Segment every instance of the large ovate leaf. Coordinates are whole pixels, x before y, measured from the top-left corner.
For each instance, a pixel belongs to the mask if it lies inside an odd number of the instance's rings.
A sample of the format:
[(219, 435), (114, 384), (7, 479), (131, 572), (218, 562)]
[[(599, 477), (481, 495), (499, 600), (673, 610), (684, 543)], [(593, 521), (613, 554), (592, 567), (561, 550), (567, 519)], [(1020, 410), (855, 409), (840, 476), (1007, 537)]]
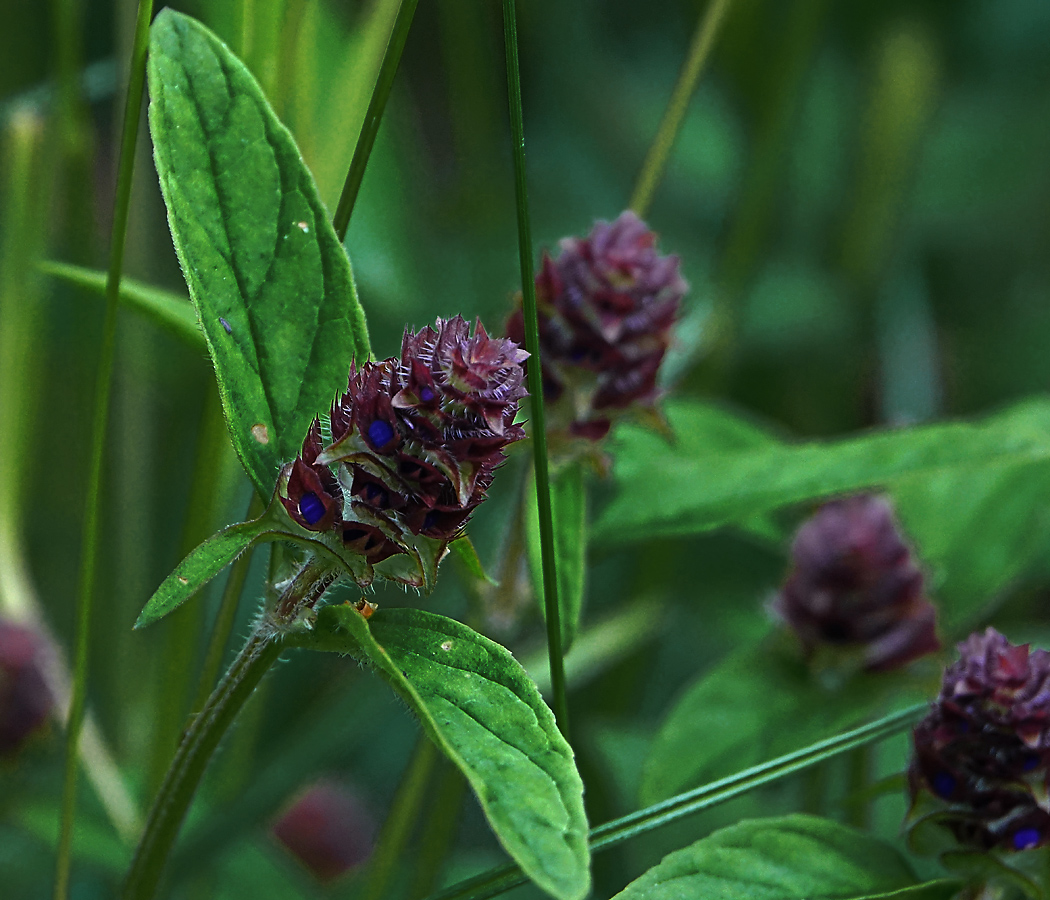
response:
[[(550, 494), (552, 509), (562, 647), (564, 653), (569, 649), (579, 629), (585, 592), (586, 554), (587, 548), (586, 499), (583, 466), (580, 462), (572, 462), (551, 473)], [(530, 482), (526, 487), (526, 501), (524, 508), (528, 556), (535, 596), (541, 600), (540, 609), (545, 615), (541, 547), (537, 499), (534, 480)]]
[[(953, 470), (962, 475), (978, 470), (1023, 464), (1050, 466), (1050, 401), (1029, 401), (977, 423), (958, 422), (878, 432), (836, 441), (803, 443), (759, 442), (734, 450), (682, 440), (669, 445), (656, 436), (636, 428), (621, 429), (615, 450), (617, 493), (594, 527), (594, 539), (614, 543), (678, 534), (695, 534), (731, 523), (738, 523), (785, 505), (841, 493), (890, 486), (906, 477), (927, 477)], [(677, 423), (672, 417), (671, 426), (678, 433)]]
[(798, 814), (783, 817), (744, 821), (721, 830), (671, 854), (616, 895), (617, 900), (684, 900), (688, 898), (718, 898), (724, 900), (855, 900), (878, 897), (905, 900), (946, 900), (959, 890), (960, 882), (946, 879), (920, 883), (902, 856), (892, 845), (854, 829), (822, 818)]
[(882, 713), (891, 701), (896, 707), (924, 698), (927, 686), (905, 673), (855, 673), (851, 677), (827, 681), (817, 678), (788, 646), (786, 636), (777, 634), (755, 646), (737, 651), (685, 689), (660, 726), (643, 768), (640, 797), (643, 806), (655, 803), (702, 783), (709, 782), (842, 731)]
[[(813, 490), (812, 496), (791, 495), (790, 503), (868, 487), (886, 490), (892, 496), (905, 533), (929, 577), (928, 586), (941, 611), (938, 619), (945, 637), (963, 636), (1015, 581), (1045, 572), (1050, 554), (1050, 458), (1044, 456), (1042, 442), (1050, 442), (1050, 403), (1032, 401), (975, 426), (951, 425), (896, 431), (821, 445), (791, 445), (769, 430), (725, 411), (695, 401), (679, 400), (667, 403), (667, 412), (675, 437), (673, 444), (626, 425), (617, 435), (616, 474), (627, 493), (636, 494), (630, 482), (660, 482), (684, 460), (695, 460), (694, 468), (708, 467), (707, 479), (720, 479), (724, 464), (734, 479), (760, 457), (771, 463), (779, 454), (785, 470), (770, 469), (763, 478), (774, 490), (762, 496), (762, 485), (737, 483), (742, 513), (725, 512), (732, 499), (716, 484), (697, 489), (682, 481), (682, 493), (693, 491), (722, 506), (712, 507), (712, 518), (697, 507), (687, 530), (703, 531), (728, 523), (784, 541), (787, 535), (770, 521), (769, 514), (782, 504), (776, 490)], [(620, 532), (640, 538), (648, 534), (652, 509), (620, 506)], [(871, 467), (882, 466), (882, 478), (843, 480), (850, 470), (835, 470), (849, 456), (858, 469), (869, 450)], [(961, 442), (974, 438), (973, 448), (990, 455), (971, 461), (949, 446), (954, 434)], [(599, 537), (613, 541), (608, 511), (601, 519)], [(939, 465), (935, 452), (943, 452), (940, 460), (955, 459), (951, 464)], [(800, 460), (814, 468), (791, 469)], [(821, 452), (825, 453), (826, 472), (820, 469)], [(742, 460), (739, 472), (729, 455)], [(662, 534), (667, 521), (653, 527)]]
[(475, 792), (492, 829), (506, 850), (537, 885), (561, 900), (581, 900), (590, 889), (587, 825), (582, 799), (582, 785), (571, 750), (532, 681), (507, 650), (464, 625), (438, 615), (411, 609), (379, 610), (367, 621), (354, 607), (327, 606), (318, 613), (312, 632), (289, 637), (300, 646), (349, 654), (369, 662), (409, 704), (432, 739), (460, 769)]
[(368, 336), (348, 261), (289, 131), (279, 122), (250, 73), (212, 32), (187, 16), (165, 8), (152, 25), (149, 57), (150, 123), (157, 167), (175, 247), (212, 357), (234, 446), (261, 496), (271, 495), (280, 464), (295, 457), (313, 416), (326, 411), (337, 392), (344, 390), (350, 361), (368, 356)]

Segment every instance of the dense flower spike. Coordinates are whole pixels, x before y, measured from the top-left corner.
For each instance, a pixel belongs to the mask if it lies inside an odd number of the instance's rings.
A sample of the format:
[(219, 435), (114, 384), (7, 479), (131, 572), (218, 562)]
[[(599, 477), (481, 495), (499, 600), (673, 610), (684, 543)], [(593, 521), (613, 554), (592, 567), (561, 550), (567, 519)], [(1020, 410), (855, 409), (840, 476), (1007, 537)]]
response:
[(450, 541), (458, 536), (471, 514), (484, 497), (508, 444), (525, 437), (522, 427), (513, 423), (525, 391), (522, 364), (528, 355), (506, 338), (490, 338), (479, 322), (474, 330), (459, 316), (404, 336), (401, 356), (351, 368), (347, 392), (334, 403), (331, 413), (332, 443), (324, 447), (319, 422), (312, 427), (298, 459), (284, 468), (278, 494), (289, 515), (304, 529), (334, 535), (342, 549), (363, 559), (357, 579), (365, 585), (375, 576), (374, 566), (393, 557), (406, 557), (380, 570), (379, 575), (417, 586), (425, 585)]
[(273, 826), (273, 834), (319, 881), (328, 882), (366, 861), (373, 850), (375, 828), (373, 819), (353, 792), (340, 784), (327, 780), (318, 782), (299, 795)]
[(935, 631), (935, 609), (923, 592), (923, 577), (897, 529), (888, 501), (867, 494), (829, 502), (799, 528), (792, 546), (793, 569), (773, 604), (773, 611), (792, 627), (808, 654), (824, 644), (859, 650), (865, 668), (877, 671), (897, 668), (940, 647)]
[[(671, 341), (672, 326), (687, 285), (680, 275), (678, 256), (660, 256), (655, 249), (656, 236), (632, 211), (625, 211), (612, 224), (600, 220), (586, 238), (567, 237), (560, 242), (561, 253), (555, 260), (545, 254), (536, 281), (545, 397), (550, 405), (550, 427), (575, 436), (597, 440), (606, 435), (614, 418), (632, 408), (651, 407), (657, 397), (656, 374)], [(524, 330), (521, 310), (514, 313), (508, 324), (508, 335), (523, 344)]]
[(1023, 850), (1050, 842), (1050, 803), (1047, 792), (1050, 769), (1050, 652), (1012, 644), (991, 627), (983, 634), (975, 634), (959, 645), (960, 659), (946, 670), (939, 698), (913, 733), (915, 756), (908, 773), (913, 801), (923, 788), (946, 803), (945, 810), (938, 817), (964, 845), (981, 849)]
[(0, 621), (0, 757), (14, 755), (30, 736), (43, 724), (53, 705), (53, 699), (45, 683), (41, 669), (45, 648), (42, 637), (28, 628), (8, 621)]

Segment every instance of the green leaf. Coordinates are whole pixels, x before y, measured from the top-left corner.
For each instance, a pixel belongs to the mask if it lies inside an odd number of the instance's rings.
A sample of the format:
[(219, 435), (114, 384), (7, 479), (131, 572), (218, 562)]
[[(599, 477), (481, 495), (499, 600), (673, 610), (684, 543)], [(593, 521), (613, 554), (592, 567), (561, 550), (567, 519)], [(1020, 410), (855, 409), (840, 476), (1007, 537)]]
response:
[[(119, 297), (121, 302), (146, 316), (181, 340), (197, 350), (205, 349), (204, 337), (197, 320), (197, 313), (187, 297), (122, 276)], [(53, 261), (44, 261), (38, 266), (44, 273), (95, 293), (104, 298), (107, 276), (104, 271)]]
[(1050, 466), (1023, 462), (1005, 466), (971, 467), (904, 479), (892, 489), (897, 511), (905, 530), (915, 545), (924, 568), (930, 573), (929, 589), (938, 602), (940, 626), (945, 637), (962, 637), (988, 618), (990, 607), (1002, 601), (1004, 593), (1016, 582), (1032, 575), (1045, 576), (1050, 552)]
[(223, 569), (253, 544), (265, 536), (273, 534), (272, 523), (266, 515), (258, 519), (230, 526), (209, 538), (192, 551), (163, 582), (145, 605), (135, 624), (136, 629), (152, 624), (172, 612), (192, 597)]
[(960, 882), (944, 879), (919, 884), (901, 854), (888, 843), (838, 823), (806, 815), (797, 814), (778, 818), (744, 821), (721, 830), (665, 857), (660, 863), (615, 896), (620, 900), (674, 900), (715, 897), (721, 900), (798, 900), (855, 900), (879, 897), (907, 900), (946, 900), (959, 890)]
[(659, 728), (643, 770), (640, 794), (643, 805), (652, 804), (699, 784), (709, 782), (853, 726), (878, 713), (892, 700), (896, 706), (924, 696), (921, 688), (913, 699), (906, 695), (909, 686), (915, 687), (908, 675), (892, 673), (858, 673), (841, 683), (826, 684), (814, 676), (803, 662), (791, 653), (784, 634), (774, 634), (758, 645), (734, 653), (687, 688)]
[(582, 801), (582, 785), (571, 750), (531, 680), (507, 650), (464, 625), (438, 615), (410, 609), (379, 610), (367, 621), (350, 605), (323, 607), (311, 633), (288, 636), (300, 646), (349, 654), (369, 661), (413, 709), (431, 738), (461, 770), (475, 792), (488, 821), (504, 848), (538, 886), (561, 900), (581, 900), (590, 889), (587, 823)]
[[(874, 433), (845, 440), (796, 444), (758, 444), (731, 452), (718, 445), (709, 451), (684, 438), (671, 447), (638, 429), (622, 428), (615, 446), (617, 493), (591, 532), (595, 540), (614, 543), (672, 535), (695, 534), (731, 523), (741, 523), (785, 505), (839, 493), (891, 486), (905, 478), (928, 478), (952, 470), (962, 476), (975, 470), (1023, 464), (1044, 467), (1050, 463), (1050, 400), (1028, 401), (978, 423), (958, 422)], [(672, 429), (678, 432), (678, 422), (672, 417)]]
[[(1045, 560), (1050, 559), (1050, 461), (1025, 455), (1021, 458), (995, 460), (991, 463), (961, 464), (891, 477), (882, 484), (892, 496), (904, 530), (929, 576), (929, 589), (939, 604), (941, 629), (946, 636), (963, 635), (978, 623), (1011, 585), (1023, 578), (1050, 574)], [(771, 431), (723, 410), (692, 401), (671, 400), (666, 407), (676, 437), (673, 446), (655, 435), (624, 427), (618, 434), (617, 472), (624, 478), (648, 478), (646, 465), (655, 473), (683, 458), (724, 460), (725, 454), (794, 449)], [(1043, 401), (1020, 407), (983, 427), (1008, 432), (1013, 418), (1024, 428), (1037, 423), (1048, 407)], [(780, 542), (786, 537), (765, 510), (760, 516), (728, 521)], [(622, 524), (623, 530), (643, 534), (635, 520), (628, 517)], [(908, 442), (917, 431), (904, 431), (897, 433)]]
[(280, 464), (295, 457), (314, 415), (325, 412), (337, 393), (344, 390), (350, 361), (369, 355), (367, 330), (348, 262), (289, 131), (278, 121), (250, 73), (219, 39), (196, 20), (165, 8), (153, 22), (149, 55), (150, 123), (156, 162), (174, 243), (212, 357), (234, 445), (261, 496), (271, 494)]
[[(587, 549), (586, 494), (582, 463), (572, 462), (551, 473), (550, 487), (557, 567), (561, 633), (563, 653), (568, 651), (579, 629), (585, 591), (586, 556)], [(540, 599), (540, 612), (544, 613), (541, 545), (535, 483), (531, 478), (526, 488), (524, 509), (528, 555), (535, 596)]]

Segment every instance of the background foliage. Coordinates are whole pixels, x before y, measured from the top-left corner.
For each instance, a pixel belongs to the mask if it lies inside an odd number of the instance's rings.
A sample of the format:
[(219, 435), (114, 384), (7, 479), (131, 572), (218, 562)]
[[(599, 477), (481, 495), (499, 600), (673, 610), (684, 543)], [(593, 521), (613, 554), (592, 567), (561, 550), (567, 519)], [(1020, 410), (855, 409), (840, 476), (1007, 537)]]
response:
[[(947, 417), (984, 415), (1044, 389), (1050, 372), (1050, 114), (1050, 11), (1044, 3), (735, 0), (648, 217), (692, 284), (669, 377), (682, 400), (712, 400), (755, 421), (755, 430), (705, 428), (673, 452), (692, 453), (697, 480), (717, 434), (733, 449)], [(121, 94), (133, 9), (129, 2), (29, 4), (3, 0), (0, 39), (0, 537), (0, 604), (12, 616), (41, 614), (62, 647), (70, 647), (93, 383), (102, 313), (98, 295), (43, 276), (31, 263), (38, 256), (104, 268)], [(116, 390), (105, 476), (104, 541), (92, 654), (91, 708), (139, 807), (154, 792), (195, 694), (218, 589), (146, 632), (130, 631), (144, 601), (187, 550), (220, 526), (243, 518), (251, 490), (226, 437), (207, 357), (143, 317), (121, 313)], [(347, 240), (377, 356), (396, 353), (401, 331), (458, 312), (501, 327), (518, 277), (498, 7), (441, 0), (421, 4)], [(570, 672), (574, 738), (592, 824), (634, 809), (652, 734), (692, 679), (769, 631), (763, 603), (785, 574), (785, 538), (805, 503), (698, 536), (653, 535), (650, 522), (619, 518), (607, 483), (591, 492), (598, 530), (589, 551), (584, 629), (645, 605), (649, 613)], [(418, 734), (409, 715), (372, 676), (339, 659), (300, 653), (268, 680), (223, 748), (176, 856), (177, 896), (341, 896), (362, 888), (362, 875), (322, 890), (267, 835), (268, 823), (301, 786), (322, 774), (347, 780), (382, 822)], [(535, 1), (519, 11), (534, 236), (542, 247), (620, 212), (628, 198), (703, 4)], [(1047, 634), (1050, 534), (1047, 470), (1025, 457), (945, 473), (922, 470), (892, 481), (902, 518), (928, 568), (949, 643), (996, 612), (996, 624), (1018, 639)], [(396, 6), (388, 0), (203, 0), (175, 5), (212, 26), (246, 60), (298, 142), (330, 210), (336, 200)], [(62, 747), (57, 727), (0, 770), (0, 873), (12, 897), (45, 897), (50, 889)], [(397, 889), (415, 893), (502, 859), (471, 799), (457, 819), (456, 778), (442, 769), (423, 801), (430, 825), (408, 835), (421, 866), (403, 869)], [(596, 895), (612, 895), (667, 852), (745, 814), (775, 814), (807, 803), (801, 778), (596, 857)], [(185, 294), (146, 141), (138, 157), (126, 270), (134, 279)], [(108, 896), (129, 855), (85, 780), (76, 843), (75, 896)], [(523, 462), (511, 460), (470, 529), (482, 560), (494, 561)], [(469, 621), (480, 614), (446, 562), (446, 576), (430, 599), (381, 589), (379, 605), (415, 604)], [(490, 616), (485, 625), (527, 662), (543, 639), (537, 611)], [(638, 435), (619, 435), (629, 491), (645, 497), (648, 472), (628, 455)], [(875, 809), (878, 832), (894, 841), (904, 800), (892, 792)], [(901, 768), (903, 738), (880, 749), (882, 771)], [(442, 871), (439, 866), (441, 822), (457, 847)], [(263, 554), (249, 573), (249, 596), (262, 590)], [(253, 604), (242, 604), (238, 633), (246, 631)]]

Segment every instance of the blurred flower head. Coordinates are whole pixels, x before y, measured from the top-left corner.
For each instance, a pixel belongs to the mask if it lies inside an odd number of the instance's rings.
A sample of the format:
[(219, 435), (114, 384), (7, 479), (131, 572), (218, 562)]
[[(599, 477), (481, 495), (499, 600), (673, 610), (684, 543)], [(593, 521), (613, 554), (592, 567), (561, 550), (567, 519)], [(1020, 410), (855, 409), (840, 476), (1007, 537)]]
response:
[[(655, 249), (656, 235), (632, 211), (623, 212), (613, 223), (598, 221), (587, 238), (563, 238), (557, 259), (545, 254), (536, 281), (537, 301), (545, 399), (550, 406), (550, 430), (593, 440), (605, 437), (614, 419), (628, 412), (652, 407), (658, 395), (656, 374), (671, 341), (673, 325), (681, 299), (689, 287), (680, 275), (678, 256), (660, 256)], [(524, 343), (524, 322), (520, 308), (508, 322), (508, 335), (519, 344)]]
[(378, 575), (418, 587), (427, 583), (450, 541), (460, 535), (469, 517), (483, 499), (508, 445), (524, 437), (524, 430), (514, 422), (521, 398), (526, 395), (522, 365), (528, 354), (507, 338), (490, 338), (479, 322), (474, 330), (459, 316), (404, 336), (400, 357), (351, 367), (347, 391), (332, 405), (330, 442), (324, 443), (320, 422), (313, 423), (298, 459), (283, 468), (277, 494), (289, 515), (304, 529), (327, 535), (361, 562), (356, 578), (363, 587)]
[(43, 638), (30, 628), (0, 619), (0, 757), (15, 755), (32, 734), (42, 726), (53, 706), (53, 700), (42, 675), (42, 656), (46, 649)]
[(355, 793), (334, 781), (322, 780), (301, 792), (272, 826), (272, 833), (320, 882), (330, 881), (366, 861), (374, 846), (375, 822)]
[(958, 646), (960, 659), (946, 670), (938, 699), (913, 734), (915, 756), (908, 772), (913, 801), (923, 789), (943, 802), (946, 808), (937, 816), (963, 845), (979, 849), (1023, 850), (1050, 842), (1050, 804), (1047, 793), (1050, 752), (1050, 652), (1012, 644), (990, 627), (982, 634), (974, 634)]
[(925, 595), (922, 575), (897, 528), (890, 505), (885, 499), (869, 495), (859, 495), (827, 503), (799, 527), (791, 547), (792, 571), (773, 603), (773, 611), (793, 629), (808, 654), (827, 644), (859, 652), (863, 668), (874, 671), (894, 669), (941, 647), (935, 632), (935, 609)]

